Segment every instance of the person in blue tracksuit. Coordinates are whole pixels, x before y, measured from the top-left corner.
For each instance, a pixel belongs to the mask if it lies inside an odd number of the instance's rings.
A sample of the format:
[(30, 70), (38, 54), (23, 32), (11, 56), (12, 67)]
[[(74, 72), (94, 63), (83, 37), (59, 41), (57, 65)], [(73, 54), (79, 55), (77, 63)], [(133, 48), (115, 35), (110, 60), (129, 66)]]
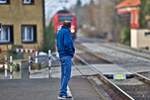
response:
[(67, 92), (67, 86), (69, 81), (71, 77), (71, 71), (72, 63), (72, 59), (74, 55), (75, 51), (73, 40), (71, 35), (72, 33), (70, 32), (71, 22), (67, 21), (64, 21), (63, 25), (59, 31), (57, 33), (57, 49), (58, 51), (61, 64), (61, 80), (60, 89), (60, 93), (58, 97), (58, 99), (63, 99), (70, 98), (72, 97), (68, 95)]

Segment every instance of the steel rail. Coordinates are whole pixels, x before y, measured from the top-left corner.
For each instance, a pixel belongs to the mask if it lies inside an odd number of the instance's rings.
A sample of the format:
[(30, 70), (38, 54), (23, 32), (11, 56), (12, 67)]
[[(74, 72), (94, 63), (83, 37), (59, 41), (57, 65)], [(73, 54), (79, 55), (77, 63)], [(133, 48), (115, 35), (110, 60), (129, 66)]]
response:
[(136, 73), (133, 75), (138, 78), (140, 80), (141, 80), (149, 85), (150, 85), (150, 79), (140, 74)]
[[(106, 46), (106, 45), (103, 45), (104, 47), (113, 49), (113, 50), (116, 50), (124, 53), (127, 53), (133, 55), (133, 56), (139, 56), (139, 57), (144, 58), (150, 60), (150, 56), (148, 55), (146, 56), (141, 55), (144, 54), (136, 51), (132, 51), (130, 50), (130, 51), (125, 51), (125, 50), (122, 50), (118, 48), (116, 48), (111, 46)], [(139, 79), (145, 82), (145, 83), (150, 84), (150, 79), (142, 75), (137, 73), (132, 74)], [(96, 56), (98, 57), (97, 55), (95, 55)], [(126, 48), (125, 48), (126, 49)], [(128, 49), (128, 48), (127, 48)], [(145, 53), (144, 53), (145, 54)], [(93, 55), (94, 55), (94, 54)]]
[[(119, 45), (118, 47), (115, 47), (110, 45), (108, 46), (107, 44), (107, 46), (103, 44), (100, 45), (104, 47), (111, 49), (110, 48), (117, 51), (130, 54), (134, 56), (138, 56), (142, 58), (150, 60), (150, 54), (144, 53), (139, 52), (134, 50), (130, 50), (129, 48), (122, 47), (125, 49), (128, 49), (128, 51), (126, 50), (120, 49)], [(144, 55), (143, 56), (143, 54), (144, 54)]]
[[(80, 46), (79, 48), (83, 49), (85, 52), (90, 54), (100, 59), (102, 59), (108, 62), (109, 63), (116, 64), (110, 60), (109, 60), (102, 56), (97, 55), (88, 50), (84, 50), (86, 49), (84, 48), (89, 49), (81, 44), (77, 44)], [(102, 53), (98, 53), (96, 54), (100, 54)]]
[[(115, 48), (113, 45), (113, 47), (104, 45), (104, 47), (118, 51), (130, 54), (134, 56), (138, 56), (145, 59), (150, 60), (150, 57), (145, 56), (147, 57), (143, 56), (145, 55), (141, 55), (146, 53), (142, 53), (137, 51), (131, 51), (129, 48), (129, 51), (125, 51), (126, 48), (122, 50), (123, 49), (119, 49), (119, 47)], [(137, 73), (133, 73), (133, 76), (137, 78), (139, 80), (143, 82), (148, 84), (149, 86), (150, 84), (150, 79), (142, 75)], [(83, 50), (87, 53), (89, 53), (93, 55), (93, 56), (97, 56), (96, 57), (101, 59), (102, 58), (105, 60), (107, 60), (105, 57), (101, 57), (93, 53), (88, 50), (85, 50), (85, 46), (83, 46), (80, 42), (79, 47), (79, 48)], [(104, 83), (108, 84), (107, 81)], [(135, 99), (131, 97), (133, 100)], [(99, 78), (101, 79), (100, 75)], [(102, 44), (101, 46), (103, 46)], [(111, 62), (110, 60), (109, 62)], [(112, 86), (111, 84), (110, 86)], [(124, 92), (123, 90), (122, 92)]]
[(105, 77), (101, 72), (96, 69), (94, 65), (87, 64), (89, 63), (87, 62), (83, 59), (77, 55), (74, 56), (81, 61), (86, 65), (87, 65), (87, 67), (91, 69), (91, 70), (97, 72), (95, 73), (99, 73), (97, 75), (99, 79), (103, 81), (104, 83), (108, 85), (115, 91), (121, 95), (121, 97), (122, 97), (126, 100), (136, 100), (128, 94), (115, 84)]

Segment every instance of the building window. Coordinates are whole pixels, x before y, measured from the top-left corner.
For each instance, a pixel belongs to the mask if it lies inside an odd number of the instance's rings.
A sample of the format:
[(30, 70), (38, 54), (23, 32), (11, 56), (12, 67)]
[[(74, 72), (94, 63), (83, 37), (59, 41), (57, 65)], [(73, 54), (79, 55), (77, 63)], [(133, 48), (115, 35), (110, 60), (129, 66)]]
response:
[(23, 4), (28, 5), (30, 5), (34, 3), (34, 0), (23, 0)]
[(0, 36), (0, 44), (2, 44), (5, 43), (3, 44), (8, 43), (12, 43), (13, 41), (13, 26), (8, 25), (4, 25), (1, 27)]
[(22, 25), (22, 33), (21, 31), (22, 41), (24, 43), (31, 43), (36, 42), (36, 26), (34, 25)]
[(0, 0), (0, 4), (8, 4), (10, 0)]

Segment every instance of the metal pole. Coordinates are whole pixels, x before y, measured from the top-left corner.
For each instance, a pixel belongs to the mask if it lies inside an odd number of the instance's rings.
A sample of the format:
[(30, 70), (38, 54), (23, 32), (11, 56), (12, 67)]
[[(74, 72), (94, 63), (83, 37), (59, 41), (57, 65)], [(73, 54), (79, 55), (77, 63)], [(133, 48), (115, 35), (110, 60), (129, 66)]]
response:
[(5, 54), (4, 59), (5, 59), (4, 70), (5, 68), (4, 75), (5, 80), (8, 76), (8, 73), (7, 68), (8, 70), (7, 60), (7, 56)]
[(21, 71), (22, 66), (22, 62), (19, 62), (20, 74), (19, 78), (21, 78), (21, 77), (22, 69)]
[(0, 22), (0, 34), (2, 31), (2, 24)]
[(8, 66), (7, 64), (4, 64), (5, 70), (5, 79), (7, 79), (8, 75), (8, 70), (7, 72)]
[(38, 51), (36, 51), (35, 54), (35, 63), (38, 63)]
[(48, 53), (48, 60), (49, 58), (48, 62), (49, 72), (49, 78), (51, 77), (50, 73), (51, 75), (51, 67), (52, 63), (51, 65), (52, 59), (51, 58), (52, 54), (51, 56), (51, 50), (49, 50)]
[(30, 55), (29, 58), (29, 66), (28, 68), (29, 72), (29, 76), (31, 73), (31, 69), (32, 59)]
[(51, 57), (51, 50), (49, 50), (48, 53), (48, 57)]
[(12, 70), (13, 59), (11, 55), (10, 58), (10, 79), (13, 79), (13, 68)]

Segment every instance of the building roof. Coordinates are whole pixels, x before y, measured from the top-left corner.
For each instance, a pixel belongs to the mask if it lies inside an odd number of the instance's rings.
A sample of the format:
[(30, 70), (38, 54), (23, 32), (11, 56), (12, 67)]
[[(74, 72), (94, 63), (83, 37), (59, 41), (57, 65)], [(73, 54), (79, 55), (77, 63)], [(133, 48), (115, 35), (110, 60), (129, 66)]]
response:
[(120, 3), (116, 6), (117, 10), (118, 8), (131, 7), (140, 6), (141, 4), (141, 0), (126, 0)]

